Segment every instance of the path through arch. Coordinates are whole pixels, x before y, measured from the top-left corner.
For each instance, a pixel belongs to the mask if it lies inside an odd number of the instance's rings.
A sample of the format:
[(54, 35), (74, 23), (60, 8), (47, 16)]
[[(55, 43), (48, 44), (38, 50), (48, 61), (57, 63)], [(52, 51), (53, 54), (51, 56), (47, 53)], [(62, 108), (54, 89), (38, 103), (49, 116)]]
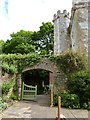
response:
[(22, 94), (22, 83), (21, 74), (23, 74), (25, 72), (32, 70), (42, 69), (48, 71), (49, 71), (49, 80), (50, 94), (50, 105), (53, 106), (53, 95), (56, 91), (57, 93), (57, 89), (61, 89), (62, 90), (63, 89), (63, 85), (64, 81), (62, 81), (61, 77), (61, 73), (57, 66), (56, 65), (56, 64), (51, 61), (47, 58), (42, 58), (40, 62), (31, 67), (26, 66), (22, 71), (22, 73), (20, 74), (18, 74), (18, 84), (19, 84), (18, 88), (19, 86), (18, 91), (18, 97), (21, 98)]

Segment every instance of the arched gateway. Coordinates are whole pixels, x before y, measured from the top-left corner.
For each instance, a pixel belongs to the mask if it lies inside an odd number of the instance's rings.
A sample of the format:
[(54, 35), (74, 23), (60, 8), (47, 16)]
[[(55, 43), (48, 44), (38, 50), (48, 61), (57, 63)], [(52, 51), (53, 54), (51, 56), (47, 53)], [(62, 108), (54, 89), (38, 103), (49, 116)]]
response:
[(23, 73), (31, 70), (35, 70), (39, 69), (40, 71), (40, 69), (45, 70), (49, 72), (49, 81), (50, 95), (50, 99), (51, 103), (50, 101), (51, 106), (53, 106), (53, 93), (54, 95), (57, 91), (58, 90), (63, 90), (64, 88), (64, 81), (62, 75), (62, 74), (58, 68), (58, 66), (47, 58), (44, 58), (40, 60), (40, 62), (31, 67), (27, 67), (22, 70), (21, 74), (18, 74), (17, 78), (18, 80), (18, 95), (19, 99), (22, 99), (22, 94), (23, 90), (22, 85), (23, 87), (22, 83), (23, 84), (21, 76)]

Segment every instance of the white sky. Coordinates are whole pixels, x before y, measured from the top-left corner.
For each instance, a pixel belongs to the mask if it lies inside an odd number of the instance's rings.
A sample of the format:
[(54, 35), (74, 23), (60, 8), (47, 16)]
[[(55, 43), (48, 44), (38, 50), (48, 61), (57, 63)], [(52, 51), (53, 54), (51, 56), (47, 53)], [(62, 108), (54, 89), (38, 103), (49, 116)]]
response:
[(8, 14), (5, 13), (4, 5), (4, 1), (6, 0), (0, 0), (0, 41), (1, 39), (5, 40), (8, 39), (10, 35), (12, 32), (16, 32), (22, 29), (26, 30), (35, 31), (39, 30), (39, 26), (40, 27), (42, 22), (52, 22), (53, 18), (53, 14), (54, 14), (59, 10), (63, 11), (65, 9), (69, 12), (71, 11), (72, 1), (73, 0), (8, 0)]

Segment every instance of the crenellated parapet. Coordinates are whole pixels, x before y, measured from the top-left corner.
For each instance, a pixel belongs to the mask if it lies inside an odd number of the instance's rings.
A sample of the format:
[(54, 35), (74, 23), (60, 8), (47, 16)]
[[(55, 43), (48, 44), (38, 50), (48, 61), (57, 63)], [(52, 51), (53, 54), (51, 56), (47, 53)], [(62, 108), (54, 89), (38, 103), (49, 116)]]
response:
[(59, 18), (61, 17), (65, 17), (69, 18), (69, 12), (66, 11), (68, 10), (63, 10), (63, 11), (62, 13), (59, 9), (57, 12), (57, 14), (54, 14), (53, 17), (53, 22)]

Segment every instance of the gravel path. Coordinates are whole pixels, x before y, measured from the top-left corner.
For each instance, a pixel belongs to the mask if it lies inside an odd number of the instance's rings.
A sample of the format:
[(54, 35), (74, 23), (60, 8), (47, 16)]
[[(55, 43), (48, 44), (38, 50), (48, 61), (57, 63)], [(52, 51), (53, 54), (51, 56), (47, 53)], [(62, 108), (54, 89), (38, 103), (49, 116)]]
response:
[[(3, 112), (2, 114), (2, 118), (4, 118), (1, 120), (20, 120), (20, 117), (23, 120), (28, 120), (26, 119), (30, 120), (32, 117), (33, 119), (34, 120), (34, 118), (39, 118), (36, 120), (42, 119), (40, 118), (44, 118), (42, 120), (44, 120), (45, 117), (45, 119), (50, 120), (55, 120), (57, 116), (57, 107), (49, 107), (49, 97), (46, 95), (42, 96), (38, 96), (37, 101), (38, 102), (30, 101), (19, 101), (15, 103), (10, 107)], [(83, 118), (83, 120), (88, 119), (88, 111), (86, 110), (73, 110), (61, 108), (61, 118), (65, 118), (67, 119), (74, 118), (76, 120), (80, 120), (78, 119)], [(10, 119), (5, 119), (8, 118)]]

